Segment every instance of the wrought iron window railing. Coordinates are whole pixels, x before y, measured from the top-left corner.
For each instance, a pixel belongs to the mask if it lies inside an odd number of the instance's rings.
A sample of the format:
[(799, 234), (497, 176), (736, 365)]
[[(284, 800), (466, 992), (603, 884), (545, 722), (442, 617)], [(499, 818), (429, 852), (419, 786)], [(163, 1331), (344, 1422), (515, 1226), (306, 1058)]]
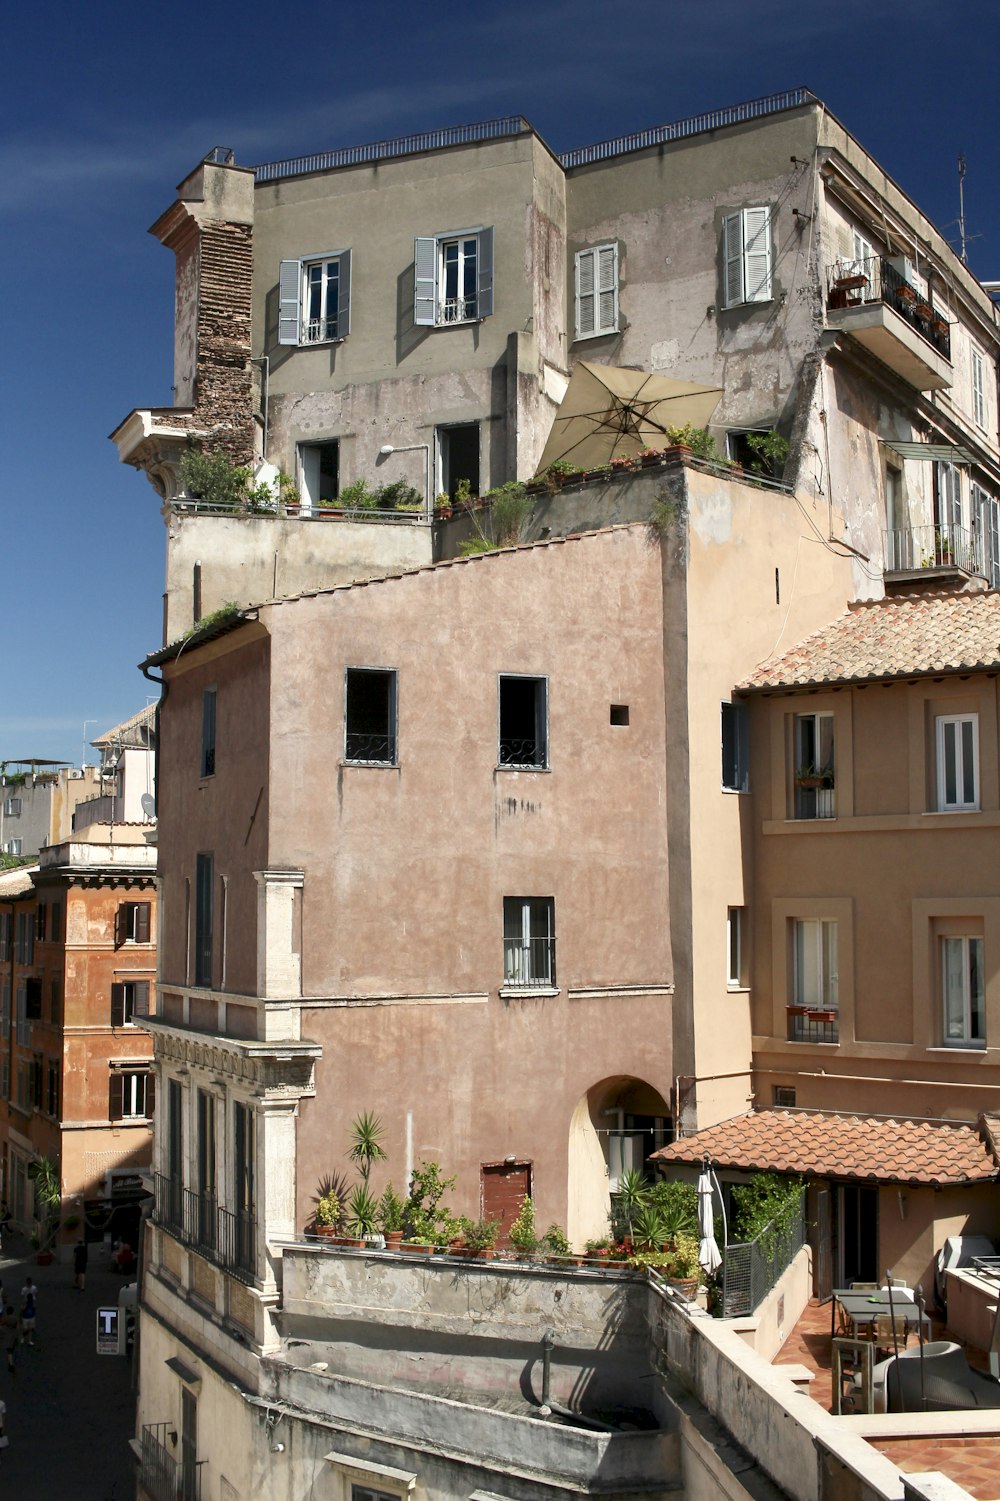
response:
[(393, 764), (395, 760), (395, 743), (394, 736), (387, 734), (377, 734), (347, 731), (345, 738), (345, 759), (349, 762), (358, 762), (384, 764)]
[(256, 1271), (256, 1217), (250, 1213), (229, 1210), (220, 1205), (214, 1196), (185, 1188), (177, 1181), (156, 1172), (154, 1176), (154, 1213), (156, 1221), (180, 1240), (242, 1281), (253, 1281)]
[(437, 316), (437, 323), (441, 325), (475, 320), (478, 315), (478, 301), (476, 296), (442, 299), (438, 305)]
[(139, 1482), (141, 1491), (153, 1501), (201, 1501), (202, 1489), (202, 1472), (206, 1462), (194, 1460), (182, 1453), (180, 1458), (175, 1457), (168, 1445), (169, 1440), (177, 1441), (177, 1432), (171, 1423), (162, 1423), (143, 1425), (140, 1441), (140, 1465)]
[(554, 985), (555, 969), (555, 938), (542, 936), (529, 938), (505, 938), (504, 943), (504, 985), (516, 988), (546, 987)]
[(499, 743), (499, 762), (501, 766), (536, 768), (545, 766), (544, 749), (536, 737), (521, 737), (501, 736)]
[(792, 1005), (787, 1008), (788, 1020), (788, 1040), (799, 1042), (837, 1043), (839, 1039), (839, 1017), (836, 1008), (823, 1009)]
[(932, 305), (929, 297), (907, 281), (893, 263), (880, 255), (856, 259), (840, 259), (827, 269), (827, 305), (830, 310), (877, 304), (889, 306), (914, 328), (947, 360), (951, 359), (950, 326), (943, 313)]

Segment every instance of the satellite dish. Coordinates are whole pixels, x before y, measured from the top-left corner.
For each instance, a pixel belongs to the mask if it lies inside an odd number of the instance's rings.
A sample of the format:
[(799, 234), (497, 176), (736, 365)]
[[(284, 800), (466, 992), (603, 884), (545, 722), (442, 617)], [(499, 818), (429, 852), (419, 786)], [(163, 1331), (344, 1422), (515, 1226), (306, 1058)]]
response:
[(155, 797), (149, 792), (142, 794), (140, 801), (141, 808), (143, 813), (146, 817), (151, 818), (155, 815), (156, 807)]

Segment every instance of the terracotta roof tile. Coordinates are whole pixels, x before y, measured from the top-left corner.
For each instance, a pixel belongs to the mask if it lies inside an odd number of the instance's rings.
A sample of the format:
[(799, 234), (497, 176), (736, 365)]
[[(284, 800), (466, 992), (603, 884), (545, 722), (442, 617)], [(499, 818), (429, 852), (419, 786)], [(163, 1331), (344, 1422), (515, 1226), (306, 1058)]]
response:
[(860, 681), (880, 681), (944, 672), (1000, 668), (1000, 590), (956, 594), (906, 597), (851, 604), (847, 614), (788, 650), (765, 661), (739, 687), (741, 692)]
[(663, 1163), (700, 1163), (707, 1155), (717, 1167), (853, 1180), (935, 1186), (988, 1181), (997, 1177), (997, 1163), (987, 1122), (981, 1120), (978, 1128), (969, 1124), (888, 1119), (799, 1110), (762, 1110), (714, 1125), (659, 1150), (653, 1157)]

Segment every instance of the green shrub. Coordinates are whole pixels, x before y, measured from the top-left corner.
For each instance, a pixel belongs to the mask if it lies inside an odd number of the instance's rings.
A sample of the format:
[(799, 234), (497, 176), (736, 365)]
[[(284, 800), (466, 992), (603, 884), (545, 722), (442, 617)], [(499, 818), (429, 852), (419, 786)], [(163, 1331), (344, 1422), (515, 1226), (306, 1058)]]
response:
[(535, 1230), (535, 1217), (533, 1201), (530, 1195), (524, 1195), (518, 1214), (510, 1228), (509, 1239), (518, 1250), (525, 1254), (532, 1254), (538, 1247), (539, 1243)]

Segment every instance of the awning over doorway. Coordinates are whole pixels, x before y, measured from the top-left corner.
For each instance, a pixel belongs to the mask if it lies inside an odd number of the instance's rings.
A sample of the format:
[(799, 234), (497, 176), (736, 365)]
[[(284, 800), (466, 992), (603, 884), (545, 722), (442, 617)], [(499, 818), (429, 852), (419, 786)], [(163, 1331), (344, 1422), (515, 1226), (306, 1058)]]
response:
[(761, 1110), (727, 1120), (672, 1143), (654, 1153), (651, 1160), (662, 1165), (700, 1165), (707, 1156), (717, 1169), (778, 1173), (816, 1178), (939, 1187), (996, 1181), (1000, 1167), (1000, 1115), (980, 1116), (975, 1124), (885, 1118), (804, 1110)]
[(903, 460), (936, 461), (958, 464), (972, 464), (976, 462), (974, 456), (965, 448), (959, 445), (943, 443), (931, 443), (915, 441), (883, 440), (881, 444)]

